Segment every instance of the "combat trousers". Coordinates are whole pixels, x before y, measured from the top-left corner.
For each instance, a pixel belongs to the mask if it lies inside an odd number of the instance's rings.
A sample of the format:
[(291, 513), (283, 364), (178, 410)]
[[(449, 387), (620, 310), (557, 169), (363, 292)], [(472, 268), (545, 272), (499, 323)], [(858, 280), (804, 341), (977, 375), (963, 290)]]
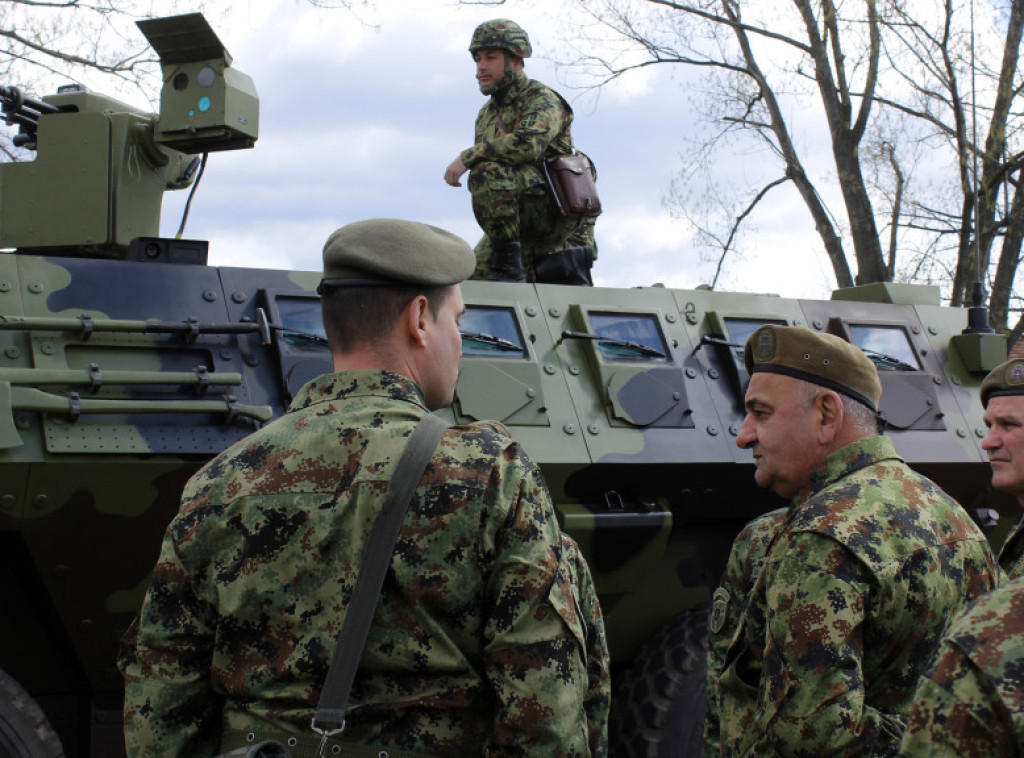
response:
[(578, 245), (589, 245), (596, 252), (593, 233), (594, 218), (576, 219), (562, 216), (538, 166), (532, 165), (509, 166), (495, 162), (483, 162), (473, 167), (468, 182), (474, 214), (485, 236), (475, 246), (477, 263), (473, 279), (486, 279), (490, 270), (492, 244), (519, 240), (522, 246), (523, 264), (527, 281), (535, 281), (533, 264), (538, 258)]

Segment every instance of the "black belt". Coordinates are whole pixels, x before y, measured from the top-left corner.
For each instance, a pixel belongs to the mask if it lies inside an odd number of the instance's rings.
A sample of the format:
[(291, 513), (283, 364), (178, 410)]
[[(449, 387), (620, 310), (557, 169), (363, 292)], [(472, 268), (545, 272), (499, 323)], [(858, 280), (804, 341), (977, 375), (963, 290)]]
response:
[[(274, 758), (282, 754), (271, 747), (259, 748), (269, 741), (285, 746), (291, 758), (318, 758), (322, 737), (313, 733), (297, 735), (274, 731), (245, 732), (239, 731), (229, 731), (224, 734), (222, 741), (221, 755), (242, 758)], [(327, 737), (322, 754), (325, 758), (429, 758), (425, 754), (379, 746), (342, 742), (339, 738)]]

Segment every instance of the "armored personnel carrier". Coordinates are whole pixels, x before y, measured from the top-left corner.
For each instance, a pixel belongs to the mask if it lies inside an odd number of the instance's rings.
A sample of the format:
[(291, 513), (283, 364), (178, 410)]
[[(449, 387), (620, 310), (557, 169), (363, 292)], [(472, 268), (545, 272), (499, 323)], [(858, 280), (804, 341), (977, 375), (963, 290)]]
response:
[[(122, 683), (114, 666), (120, 638), (138, 610), (164, 532), (186, 480), (208, 459), (284, 410), (299, 386), (330, 367), (315, 292), (320, 273), (208, 266), (205, 242), (158, 237), (161, 194), (189, 187), (210, 151), (250, 147), (257, 138), (258, 102), (251, 80), (237, 70), (204, 18), (196, 14), (139, 23), (160, 57), (165, 80), (159, 115), (143, 113), (107, 97), (74, 88), (35, 100), (10, 87), (0, 90), (6, 121), (19, 127), (17, 143), (36, 152), (34, 161), (0, 166), (0, 372), (0, 756), (124, 756), (121, 728)], [(624, 756), (690, 755), (700, 749), (706, 609), (735, 534), (749, 518), (779, 505), (755, 485), (751, 455), (735, 446), (747, 378), (741, 355), (746, 336), (762, 323), (799, 324), (836, 334), (860, 346), (880, 367), (887, 432), (907, 461), (992, 525), (1002, 504), (988, 491), (989, 469), (979, 443), (985, 432), (976, 388), (987, 371), (1006, 358), (1003, 337), (966, 330), (967, 311), (942, 306), (937, 288), (883, 283), (838, 291), (827, 301), (701, 290), (591, 288), (467, 281), (462, 363), (454, 404), (442, 414), (454, 422), (496, 418), (511, 428), (545, 473), (563, 528), (582, 545), (598, 584), (615, 668), (613, 754)]]

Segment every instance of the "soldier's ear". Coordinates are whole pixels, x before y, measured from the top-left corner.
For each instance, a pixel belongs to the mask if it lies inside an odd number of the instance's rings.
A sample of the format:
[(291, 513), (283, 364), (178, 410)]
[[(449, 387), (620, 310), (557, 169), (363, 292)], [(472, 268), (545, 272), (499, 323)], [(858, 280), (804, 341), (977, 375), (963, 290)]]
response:
[(418, 347), (427, 347), (426, 330), (431, 317), (428, 299), (423, 295), (417, 295), (408, 303), (403, 312), (402, 322), (408, 338), (411, 344)]
[(815, 409), (819, 414), (818, 419), (819, 434), (823, 442), (830, 442), (836, 438), (843, 426), (845, 411), (841, 397), (836, 391), (827, 390), (817, 396), (814, 403)]

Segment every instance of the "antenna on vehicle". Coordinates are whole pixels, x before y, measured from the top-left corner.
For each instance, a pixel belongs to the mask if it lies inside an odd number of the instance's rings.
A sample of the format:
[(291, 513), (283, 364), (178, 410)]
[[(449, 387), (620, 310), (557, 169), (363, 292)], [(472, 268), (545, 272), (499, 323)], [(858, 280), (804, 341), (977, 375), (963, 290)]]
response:
[(980, 197), (978, 171), (976, 87), (974, 8), (974, 0), (971, 0), (970, 9), (971, 37), (972, 127), (972, 173), (974, 196), (974, 263), (975, 277), (971, 287), (971, 305), (968, 309), (968, 326), (963, 330), (963, 334), (973, 334), (994, 333), (989, 324), (989, 315), (981, 269), (980, 240), (981, 227), (980, 210)]

